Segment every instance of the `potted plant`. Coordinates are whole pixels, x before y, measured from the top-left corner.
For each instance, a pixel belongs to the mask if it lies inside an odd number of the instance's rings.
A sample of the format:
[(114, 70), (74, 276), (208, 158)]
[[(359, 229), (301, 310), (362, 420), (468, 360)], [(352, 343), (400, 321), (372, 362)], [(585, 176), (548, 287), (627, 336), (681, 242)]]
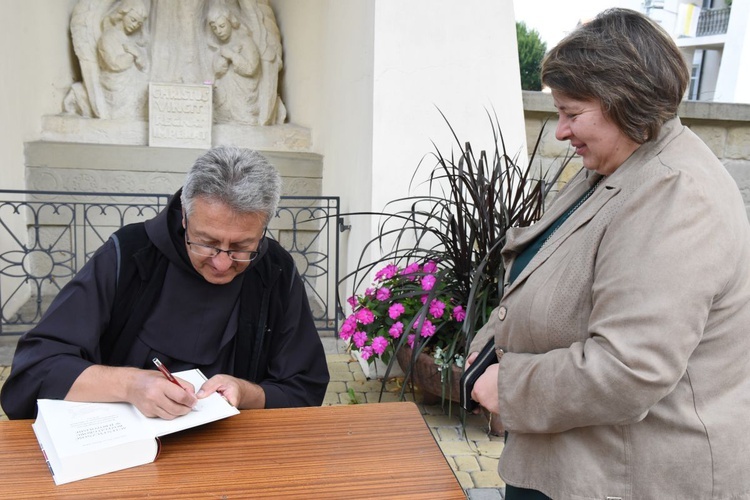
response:
[[(499, 303), (505, 271), (500, 253), (508, 228), (527, 226), (538, 220), (543, 213), (545, 198), (572, 156), (563, 157), (554, 173), (538, 168), (534, 176), (534, 159), (544, 128), (540, 133), (526, 166), (520, 166), (516, 158), (507, 154), (497, 117), (488, 116), (494, 140), (494, 151), (475, 153), (470, 142), (462, 142), (441, 112), (455, 140), (458, 149), (445, 156), (437, 147), (425, 157), (435, 161), (427, 171), (425, 159), (418, 165), (412, 177), (410, 191), (419, 174), (426, 171), (427, 193), (391, 200), (381, 213), (361, 212), (347, 215), (367, 215), (380, 217), (377, 235), (364, 246), (356, 269), (340, 281), (351, 279), (353, 290), (347, 301), (352, 313), (344, 319), (339, 335), (369, 363), (379, 359), (388, 365), (385, 380), (398, 357), (407, 378), (418, 372), (418, 361), (428, 356), (432, 371), (440, 376), (441, 398), (455, 400), (459, 393), (452, 389), (463, 368), (467, 348), (476, 331), (486, 322), (491, 311)], [(366, 261), (374, 244), (382, 255), (374, 261)], [(374, 282), (367, 282), (374, 272)]]

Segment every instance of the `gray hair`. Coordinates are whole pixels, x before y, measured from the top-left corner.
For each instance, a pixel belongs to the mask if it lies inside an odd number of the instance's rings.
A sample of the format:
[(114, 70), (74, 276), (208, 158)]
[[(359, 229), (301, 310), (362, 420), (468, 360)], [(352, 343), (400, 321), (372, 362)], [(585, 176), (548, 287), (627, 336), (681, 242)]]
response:
[(258, 151), (228, 146), (217, 146), (196, 160), (186, 177), (181, 196), (182, 205), (187, 215), (192, 214), (192, 201), (197, 197), (205, 197), (225, 204), (238, 213), (258, 213), (264, 217), (266, 226), (275, 213), (281, 196), (281, 177), (277, 170)]

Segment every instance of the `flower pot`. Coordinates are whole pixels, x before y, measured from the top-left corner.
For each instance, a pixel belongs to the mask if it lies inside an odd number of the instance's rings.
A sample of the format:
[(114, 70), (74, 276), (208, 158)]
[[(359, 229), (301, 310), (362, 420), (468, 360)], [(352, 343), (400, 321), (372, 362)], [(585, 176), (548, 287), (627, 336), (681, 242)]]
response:
[[(450, 384), (446, 383), (444, 389), (441, 373), (434, 361), (433, 357), (428, 354), (421, 352), (417, 357), (411, 369), (410, 379), (414, 385), (420, 389), (423, 394), (423, 403), (429, 405), (441, 403), (443, 398), (455, 402), (459, 402), (459, 383), (462, 372), (462, 368), (452, 365), (452, 371)], [(397, 360), (404, 373), (409, 373), (409, 366), (412, 361), (413, 351), (405, 345), (396, 354)]]
[[(375, 359), (374, 363), (369, 363), (368, 360), (363, 359), (359, 351), (357, 350), (351, 350), (352, 354), (359, 364), (365, 376), (368, 380), (384, 378), (388, 367), (384, 362), (379, 359)], [(389, 379), (399, 377), (404, 377), (404, 373), (401, 369), (400, 364), (397, 363), (392, 366), (390, 371), (388, 374)]]

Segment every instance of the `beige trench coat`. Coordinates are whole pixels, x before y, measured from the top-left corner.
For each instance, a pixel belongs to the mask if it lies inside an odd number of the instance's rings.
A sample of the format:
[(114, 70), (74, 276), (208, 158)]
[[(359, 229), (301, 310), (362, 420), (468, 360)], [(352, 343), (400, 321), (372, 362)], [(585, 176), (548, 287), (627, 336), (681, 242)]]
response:
[[(507, 351), (499, 364), (500, 418), (509, 435), (499, 465), (500, 474), (508, 484), (542, 491), (553, 499), (701, 499), (750, 499), (750, 320), (750, 225), (737, 185), (709, 149), (676, 118), (666, 123), (658, 139), (640, 147), (557, 231), (512, 284), (508, 285), (500, 305), (471, 345), (475, 352), (490, 338)], [(516, 254), (546, 228), (601, 177), (584, 170), (569, 183), (541, 221), (532, 227), (513, 230), (502, 253), (508, 266)]]

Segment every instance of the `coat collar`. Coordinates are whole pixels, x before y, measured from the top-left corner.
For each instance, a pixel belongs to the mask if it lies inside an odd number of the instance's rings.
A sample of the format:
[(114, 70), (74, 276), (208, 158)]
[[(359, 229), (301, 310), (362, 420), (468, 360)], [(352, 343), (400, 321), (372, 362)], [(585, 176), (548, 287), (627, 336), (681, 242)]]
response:
[(590, 221), (608, 202), (624, 190), (629, 190), (641, 177), (641, 171), (647, 163), (659, 154), (667, 144), (684, 130), (679, 118), (675, 117), (664, 124), (657, 138), (640, 146), (613, 174), (605, 178), (597, 173), (581, 169), (561, 192), (540, 220), (532, 226), (525, 228), (513, 228), (508, 230), (508, 242), (501, 252), (506, 270), (515, 257), (521, 251), (559, 218), (591, 187), (602, 181), (585, 204), (575, 211), (566, 222), (551, 237), (514, 281), (506, 289), (506, 293), (511, 291), (524, 281), (526, 277), (547, 260), (564, 241), (579, 228)]

